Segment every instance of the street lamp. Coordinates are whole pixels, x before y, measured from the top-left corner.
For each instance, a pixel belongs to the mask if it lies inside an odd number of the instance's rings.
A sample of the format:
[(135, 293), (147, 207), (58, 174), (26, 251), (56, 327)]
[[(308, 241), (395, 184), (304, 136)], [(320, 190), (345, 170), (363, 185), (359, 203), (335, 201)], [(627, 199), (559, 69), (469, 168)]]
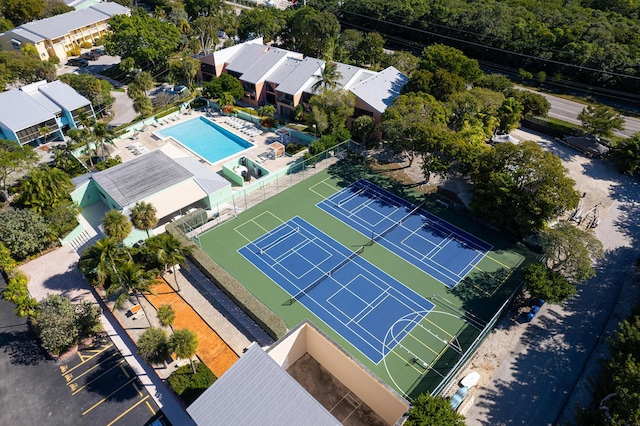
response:
[(317, 136), (317, 128), (316, 124), (313, 124), (312, 126), (314, 129), (314, 134), (316, 138)]

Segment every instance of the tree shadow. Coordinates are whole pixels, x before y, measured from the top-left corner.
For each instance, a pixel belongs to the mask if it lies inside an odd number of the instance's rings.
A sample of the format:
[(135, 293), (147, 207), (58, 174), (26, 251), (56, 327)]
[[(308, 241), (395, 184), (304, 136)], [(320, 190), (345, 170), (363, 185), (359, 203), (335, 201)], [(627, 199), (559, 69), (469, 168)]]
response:
[(94, 393), (103, 397), (108, 401), (119, 402), (131, 400), (139, 398), (139, 394), (133, 384), (141, 388), (135, 373), (131, 368), (123, 359), (115, 348), (111, 348), (98, 356), (95, 363), (98, 367), (92, 369), (90, 373), (84, 376), (82, 383), (78, 383), (79, 386), (84, 386), (83, 391)]
[(68, 268), (65, 272), (48, 277), (43, 283), (43, 286), (47, 289), (52, 290), (68, 298), (75, 303), (83, 300), (85, 296), (91, 293), (90, 286), (77, 268), (75, 264)]
[(0, 346), (5, 354), (8, 354), (11, 364), (23, 366), (34, 366), (39, 364), (40, 362), (48, 360), (47, 354), (41, 347), (33, 330), (25, 324), (21, 330), (0, 333)]

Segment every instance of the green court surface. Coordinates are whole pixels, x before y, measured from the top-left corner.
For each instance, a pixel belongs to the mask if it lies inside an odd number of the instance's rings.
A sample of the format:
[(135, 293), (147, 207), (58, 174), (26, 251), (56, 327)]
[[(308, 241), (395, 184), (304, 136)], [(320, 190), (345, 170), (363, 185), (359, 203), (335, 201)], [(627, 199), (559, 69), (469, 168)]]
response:
[[(494, 247), (455, 288), (450, 289), (379, 244), (370, 245), (370, 238), (366, 237), (319, 208), (315, 205), (360, 178), (364, 178), (416, 204), (424, 201), (424, 196), (360, 165), (342, 161), (321, 172), (241, 213), (237, 217), (200, 236), (201, 248), (238, 280), (260, 300), (284, 320), (289, 328), (308, 318), (357, 359), (398, 392), (411, 398), (435, 388), (477, 337), (481, 330), (518, 286), (520, 279), (519, 268), (530, 255), (528, 251), (510, 241), (494, 230), (482, 226), (469, 217), (429, 198), (424, 206), (427, 210), (489, 243)], [(364, 246), (363, 258), (436, 305), (377, 365), (299, 303), (290, 303), (291, 296), (236, 251), (295, 216), (299, 216), (346, 247), (354, 251)]]

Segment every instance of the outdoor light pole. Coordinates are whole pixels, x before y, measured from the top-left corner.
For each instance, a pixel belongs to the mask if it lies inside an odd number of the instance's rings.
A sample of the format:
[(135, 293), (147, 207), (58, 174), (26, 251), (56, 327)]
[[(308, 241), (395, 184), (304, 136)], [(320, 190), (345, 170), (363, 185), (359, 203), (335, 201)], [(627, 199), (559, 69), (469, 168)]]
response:
[(316, 124), (313, 124), (312, 126), (314, 129), (314, 134), (317, 139), (317, 128)]

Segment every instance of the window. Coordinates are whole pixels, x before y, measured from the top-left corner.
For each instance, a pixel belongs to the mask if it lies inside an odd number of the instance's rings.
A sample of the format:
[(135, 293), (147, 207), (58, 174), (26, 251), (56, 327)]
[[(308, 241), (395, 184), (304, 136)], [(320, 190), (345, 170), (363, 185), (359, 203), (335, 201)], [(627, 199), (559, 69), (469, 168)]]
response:
[(355, 107), (357, 108), (354, 108), (354, 112), (353, 117), (356, 118), (365, 115), (373, 117), (373, 113), (367, 110), (366, 110), (359, 108)]
[(11, 39), (11, 42), (13, 49), (17, 50), (21, 50), (20, 49), (22, 42), (19, 40), (15, 39)]

